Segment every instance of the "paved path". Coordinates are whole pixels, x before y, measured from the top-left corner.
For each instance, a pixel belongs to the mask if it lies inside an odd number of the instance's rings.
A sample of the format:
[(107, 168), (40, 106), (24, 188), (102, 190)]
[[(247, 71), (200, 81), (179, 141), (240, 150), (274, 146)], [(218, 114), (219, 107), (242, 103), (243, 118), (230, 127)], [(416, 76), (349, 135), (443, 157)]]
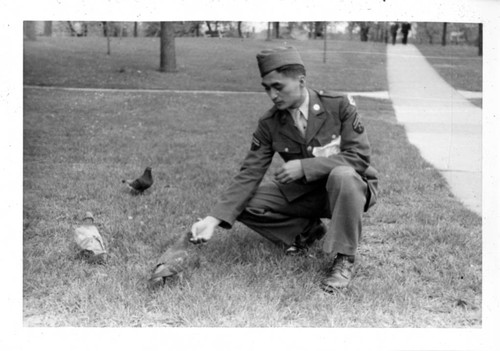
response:
[(467, 101), (465, 97), (443, 80), (420, 53), (414, 45), (389, 45), (387, 53), (388, 57), (388, 69), (389, 91), (398, 121), (405, 126), (409, 140), (413, 144), (420, 150), (422, 156), (439, 170), (449, 183), (451, 191), (463, 202), (466, 207), (481, 215), (482, 211), (482, 110)]

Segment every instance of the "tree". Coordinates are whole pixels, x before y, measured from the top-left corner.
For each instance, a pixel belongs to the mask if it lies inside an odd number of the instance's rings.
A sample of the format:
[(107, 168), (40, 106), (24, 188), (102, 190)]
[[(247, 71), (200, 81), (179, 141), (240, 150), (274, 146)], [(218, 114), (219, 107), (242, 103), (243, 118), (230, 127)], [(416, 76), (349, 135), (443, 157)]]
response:
[(313, 35), (313, 39), (317, 39), (318, 37), (322, 37), (323, 35), (324, 23), (326, 22), (313, 22), (313, 29), (314, 27)]
[(103, 34), (106, 38), (107, 44), (107, 55), (111, 55), (110, 36), (110, 22), (104, 21), (103, 23), (102, 21)]
[(346, 28), (347, 33), (348, 31), (349, 40), (352, 40), (353, 36), (353, 32), (356, 26), (356, 22), (348, 22), (348, 26)]
[(446, 46), (446, 42), (447, 28), (447, 22), (444, 22), (443, 25), (442, 35), (442, 39), (441, 42), (442, 46)]
[(326, 63), (327, 49), (327, 22), (323, 22), (324, 24), (324, 29), (323, 34), (324, 32), (323, 38), (324, 36), (324, 42), (323, 59), (323, 63)]
[(211, 25), (209, 21), (206, 21), (206, 26), (207, 24), (208, 30), (209, 32), (213, 32), (212, 31)]
[(44, 24), (44, 35), (50, 37), (52, 36), (52, 21), (45, 21)]
[(242, 28), (241, 30), (242, 25), (242, 21), (238, 21), (237, 23), (238, 37), (241, 38), (243, 37), (242, 32)]
[(23, 22), (24, 36), (25, 38), (31, 41), (35, 41), (36, 39), (36, 22), (32, 21), (25, 21)]
[(416, 34), (417, 38), (420, 43), (427, 41), (429, 44), (433, 44), (435, 39), (437, 40), (442, 33), (442, 25), (437, 22), (419, 22), (417, 27)]
[(274, 32), (274, 37), (277, 39), (279, 39), (280, 35), (280, 22), (273, 22)]
[(176, 66), (175, 43), (175, 30), (173, 22), (160, 22), (160, 72), (176, 72)]
[(271, 22), (268, 22), (267, 31), (267, 36), (266, 40), (269, 41), (271, 40)]
[(360, 32), (360, 40), (365, 42), (368, 41), (368, 35), (370, 27), (370, 23), (368, 22), (359, 22)]
[(483, 56), (483, 27), (482, 23), (479, 23), (478, 34), (477, 42), (478, 48), (478, 54), (479, 56)]
[(78, 33), (74, 27), (71, 21), (67, 21), (68, 27), (70, 30), (71, 36), (77, 36)]

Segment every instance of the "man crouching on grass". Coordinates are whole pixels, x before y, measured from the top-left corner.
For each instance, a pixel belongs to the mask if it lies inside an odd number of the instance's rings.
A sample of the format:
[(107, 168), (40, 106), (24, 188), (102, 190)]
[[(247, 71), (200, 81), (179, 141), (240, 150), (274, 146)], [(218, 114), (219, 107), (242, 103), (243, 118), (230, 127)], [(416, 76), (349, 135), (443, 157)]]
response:
[[(288, 47), (262, 51), (257, 57), (263, 87), (275, 105), (260, 118), (248, 153), (239, 172), (221, 196), (216, 206), (208, 216), (192, 225), (193, 241), (197, 243), (210, 240), (217, 225), (229, 230), (237, 219), (274, 243), (285, 243), (287, 255), (303, 254), (315, 241), (325, 237), (322, 249), (334, 257), (331, 270), (322, 282), (321, 287), (327, 291), (348, 286), (354, 274), (355, 255), (361, 235), (362, 214), (376, 202), (377, 172), (370, 165), (370, 147), (365, 129), (360, 120), (353, 100), (346, 95), (313, 90), (306, 87), (306, 74), (302, 59), (295, 48)], [(285, 162), (276, 172), (272, 182), (261, 183), (276, 151)], [(322, 223), (321, 218), (331, 218), (328, 228)]]

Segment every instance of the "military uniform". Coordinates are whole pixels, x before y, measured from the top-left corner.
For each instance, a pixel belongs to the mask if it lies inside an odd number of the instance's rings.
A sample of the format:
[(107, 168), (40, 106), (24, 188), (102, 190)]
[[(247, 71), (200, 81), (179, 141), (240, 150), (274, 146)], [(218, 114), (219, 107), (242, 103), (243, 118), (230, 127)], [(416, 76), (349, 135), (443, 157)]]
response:
[[(210, 214), (222, 221), (220, 226), (229, 230), (237, 219), (273, 242), (282, 242), (289, 245), (309, 227), (313, 221), (319, 218), (331, 218), (330, 223), (323, 246), (323, 251), (354, 255), (361, 235), (361, 219), (363, 211), (367, 211), (376, 202), (377, 186), (377, 172), (370, 165), (370, 146), (366, 133), (358, 115), (354, 102), (348, 95), (308, 89), (309, 99), (309, 115), (305, 136), (301, 135), (288, 111), (272, 108), (260, 118), (252, 140), (251, 148), (244, 160), (241, 168)], [(277, 151), (284, 161), (301, 160), (304, 177), (288, 184), (282, 184), (274, 181), (260, 184)], [(323, 156), (315, 156), (318, 149), (340, 140), (339, 152)]]

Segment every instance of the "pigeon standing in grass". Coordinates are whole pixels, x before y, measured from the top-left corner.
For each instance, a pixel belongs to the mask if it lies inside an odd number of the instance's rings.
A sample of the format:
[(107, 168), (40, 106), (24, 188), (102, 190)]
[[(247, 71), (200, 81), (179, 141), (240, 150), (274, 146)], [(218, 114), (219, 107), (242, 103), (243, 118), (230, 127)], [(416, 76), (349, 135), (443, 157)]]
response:
[(74, 233), (74, 238), (79, 250), (80, 250), (78, 255), (90, 263), (97, 263), (101, 264), (105, 263), (107, 254), (105, 249), (103, 240), (98, 230), (94, 224), (94, 218), (91, 212), (86, 212), (82, 225), (75, 228)]
[(128, 187), (137, 192), (141, 193), (147, 189), (153, 184), (153, 180), (151, 171), (151, 167), (147, 167), (141, 177), (138, 178), (134, 180), (122, 180), (122, 184), (123, 183), (127, 184)]
[(154, 268), (151, 276), (148, 282), (153, 285), (163, 280), (164, 285), (167, 279), (177, 276), (185, 270), (199, 264), (199, 260), (197, 256), (194, 252), (190, 252), (188, 247), (190, 245), (190, 240), (193, 234), (189, 231), (181, 235), (175, 243), (164, 252), (158, 260)]

